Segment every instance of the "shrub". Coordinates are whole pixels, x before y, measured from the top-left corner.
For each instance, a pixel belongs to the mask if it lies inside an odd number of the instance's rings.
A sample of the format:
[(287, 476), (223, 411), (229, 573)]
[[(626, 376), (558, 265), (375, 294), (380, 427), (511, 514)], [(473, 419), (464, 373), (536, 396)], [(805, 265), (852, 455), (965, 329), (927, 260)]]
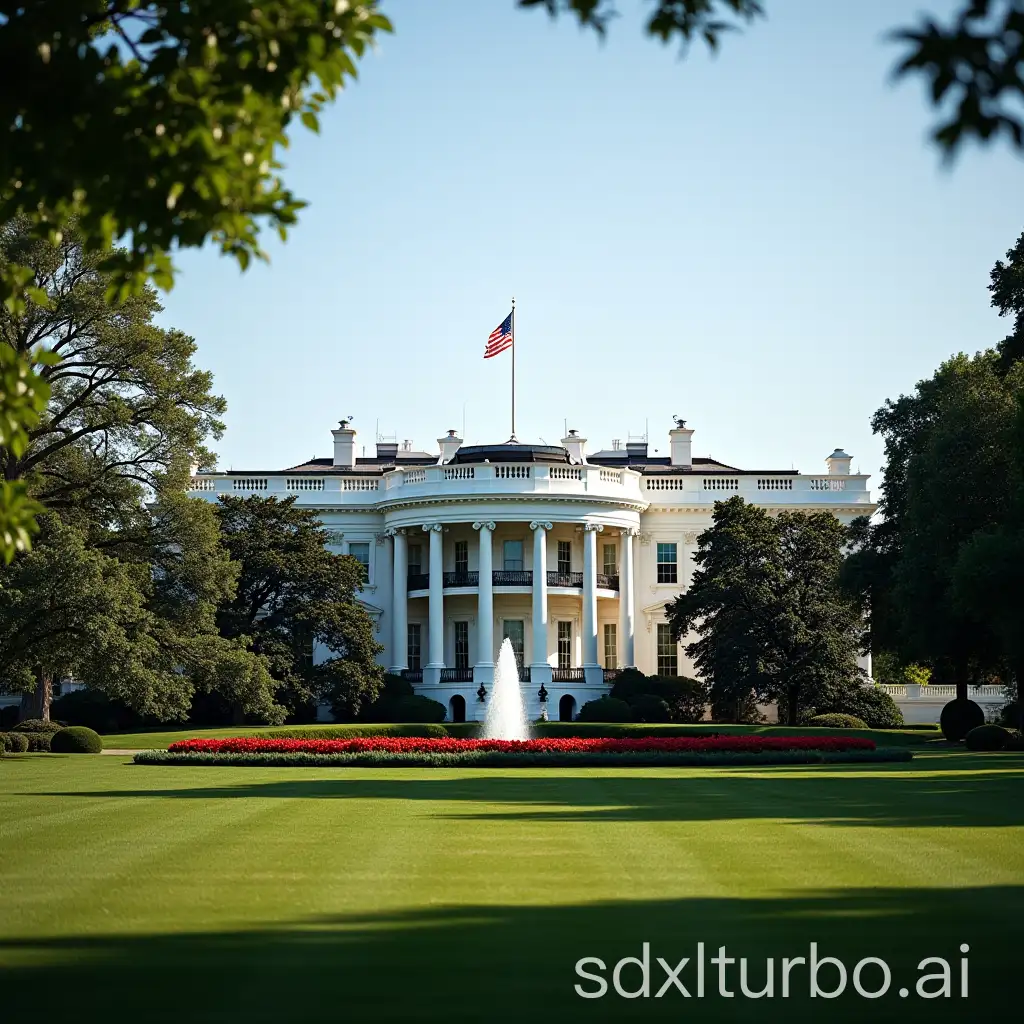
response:
[(28, 742), (28, 752), (49, 752), (51, 747), (51, 740), (54, 733), (42, 732), (30, 732), (28, 733), (17, 733), (12, 735), (23, 735)]
[(383, 678), (383, 688), (377, 699), (367, 707), (365, 711), (360, 717), (367, 722), (388, 722), (403, 721), (397, 715), (399, 702), (416, 694), (413, 687), (407, 680), (398, 675), (386, 673)]
[(948, 741), (956, 743), (963, 739), (972, 729), (985, 724), (985, 717), (983, 711), (977, 703), (968, 699), (954, 699), (946, 704), (943, 708), (940, 717), (940, 726), (944, 736)]
[(25, 734), (12, 732), (0, 734), (0, 751), (4, 751), (12, 753), (23, 753), (29, 751), (29, 739)]
[(53, 734), (65, 727), (64, 723), (53, 720), (31, 719), (27, 719), (14, 726), (12, 731), (27, 733), (36, 733)]
[(765, 717), (758, 709), (756, 700), (751, 692), (740, 697), (716, 695), (712, 689), (711, 696), (711, 706), (712, 720), (716, 722), (738, 724), (759, 724), (765, 721)]
[(965, 746), (971, 751), (995, 751), (1004, 749), (1011, 738), (1011, 733), (1001, 726), (994, 724), (984, 724), (971, 729), (964, 738)]
[(101, 737), (93, 730), (84, 726), (71, 726), (60, 730), (52, 735), (50, 748), (53, 753), (75, 753), (96, 754), (102, 752), (103, 746)]
[(1016, 730), (1008, 730), (1008, 739), (1003, 749), (1006, 751), (1020, 752), (1024, 751), (1024, 734)]
[(392, 721), (400, 723), (442, 723), (446, 715), (446, 709), (443, 704), (421, 695), (412, 695), (400, 698), (393, 703), (392, 710), (393, 714)]
[(277, 728), (254, 734), (259, 738), (268, 739), (341, 739), (381, 736), (403, 736), (424, 738), (449, 736), (448, 728), (440, 724), (427, 723), (425, 724), (370, 724), (355, 726), (334, 727), (328, 726), (300, 726)]
[(89, 688), (69, 692), (56, 700), (51, 704), (51, 714), (57, 719), (73, 726), (86, 726), (100, 733), (128, 732), (142, 727), (144, 719), (122, 703), (112, 700), (102, 692)]
[(812, 716), (806, 724), (813, 726), (831, 728), (862, 729), (868, 728), (867, 722), (853, 715), (840, 713), (826, 713)]
[(0, 730), (10, 729), (17, 724), (19, 712), (19, 707), (16, 705), (6, 705), (0, 708)]
[(1011, 701), (1000, 710), (999, 715), (998, 722), (1005, 727), (1012, 728), (1016, 728), (1019, 723), (1019, 706), (1017, 702)]
[(667, 702), (651, 693), (636, 695), (628, 704), (632, 712), (632, 720), (637, 722), (654, 723), (668, 723), (672, 721), (672, 712)]
[(633, 713), (630, 705), (623, 700), (608, 696), (584, 703), (578, 715), (578, 720), (582, 722), (628, 722), (632, 720)]

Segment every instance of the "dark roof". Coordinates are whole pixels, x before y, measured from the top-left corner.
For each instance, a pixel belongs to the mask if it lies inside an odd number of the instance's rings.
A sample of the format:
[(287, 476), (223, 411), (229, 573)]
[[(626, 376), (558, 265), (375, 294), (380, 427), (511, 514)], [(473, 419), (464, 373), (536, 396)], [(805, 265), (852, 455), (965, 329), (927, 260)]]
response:
[(451, 460), (453, 464), (478, 463), (486, 461), (497, 463), (511, 462), (550, 463), (565, 464), (569, 462), (568, 452), (564, 447), (556, 446), (504, 443), (506, 444), (465, 446), (459, 448)]

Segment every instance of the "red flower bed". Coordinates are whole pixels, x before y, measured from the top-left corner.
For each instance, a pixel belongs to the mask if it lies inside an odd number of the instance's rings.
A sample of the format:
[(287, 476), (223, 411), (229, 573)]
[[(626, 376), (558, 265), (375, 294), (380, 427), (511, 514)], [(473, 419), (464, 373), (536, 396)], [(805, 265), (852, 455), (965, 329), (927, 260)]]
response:
[(250, 737), (219, 739), (191, 739), (174, 743), (168, 747), (168, 752), (247, 753), (309, 753), (322, 754), (376, 751), (399, 753), (455, 753), (469, 751), (580, 753), (585, 752), (633, 753), (642, 752), (695, 752), (712, 751), (750, 753), (786, 750), (845, 751), (877, 749), (873, 740), (851, 737), (806, 736), (714, 735), (689, 737), (607, 738), (543, 738), (524, 741), (507, 741), (488, 739), (390, 737), (362, 737), (347, 739), (281, 739)]

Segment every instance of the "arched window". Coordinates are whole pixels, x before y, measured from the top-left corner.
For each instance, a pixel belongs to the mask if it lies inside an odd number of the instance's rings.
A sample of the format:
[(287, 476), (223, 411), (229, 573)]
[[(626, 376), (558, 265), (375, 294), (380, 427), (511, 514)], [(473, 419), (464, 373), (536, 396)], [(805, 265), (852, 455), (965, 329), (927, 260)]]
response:
[(457, 694), (452, 696), (449, 702), (449, 712), (448, 717), (451, 722), (466, 722), (466, 699), (462, 696)]
[(559, 721), (570, 722), (574, 720), (576, 711), (576, 700), (571, 694), (565, 694), (560, 698), (558, 707), (559, 709)]

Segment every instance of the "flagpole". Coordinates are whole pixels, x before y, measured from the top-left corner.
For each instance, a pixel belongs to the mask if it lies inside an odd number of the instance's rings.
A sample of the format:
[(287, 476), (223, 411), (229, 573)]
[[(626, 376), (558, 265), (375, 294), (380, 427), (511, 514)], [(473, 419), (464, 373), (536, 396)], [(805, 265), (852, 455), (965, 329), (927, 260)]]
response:
[(511, 323), (512, 343), (512, 400), (511, 411), (512, 433), (510, 441), (516, 442), (515, 429), (515, 362), (516, 350), (514, 326), (515, 308), (515, 301), (513, 296), (512, 301)]

